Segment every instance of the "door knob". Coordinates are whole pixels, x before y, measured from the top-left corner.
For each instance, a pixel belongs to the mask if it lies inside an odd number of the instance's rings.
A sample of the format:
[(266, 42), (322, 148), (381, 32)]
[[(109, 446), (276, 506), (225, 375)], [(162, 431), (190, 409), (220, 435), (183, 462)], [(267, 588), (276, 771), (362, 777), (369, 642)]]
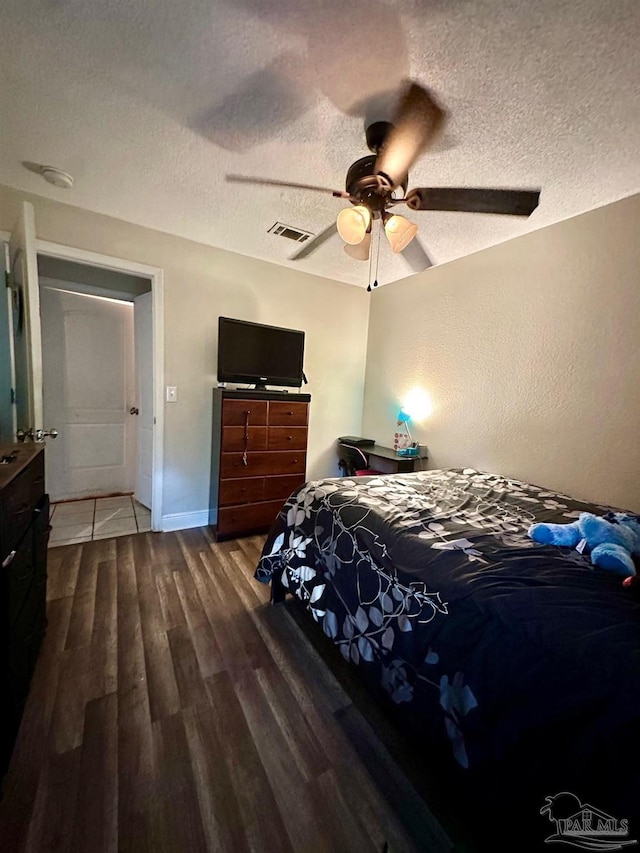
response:
[(139, 409), (136, 407), (131, 407), (130, 410), (129, 409), (131, 415), (139, 415)]
[(42, 442), (46, 437), (50, 437), (53, 439), (57, 438), (59, 432), (55, 429), (47, 430), (30, 428), (30, 429), (26, 431), (21, 429), (17, 430), (16, 435), (17, 441), (23, 443), (28, 438), (33, 440), (35, 442)]

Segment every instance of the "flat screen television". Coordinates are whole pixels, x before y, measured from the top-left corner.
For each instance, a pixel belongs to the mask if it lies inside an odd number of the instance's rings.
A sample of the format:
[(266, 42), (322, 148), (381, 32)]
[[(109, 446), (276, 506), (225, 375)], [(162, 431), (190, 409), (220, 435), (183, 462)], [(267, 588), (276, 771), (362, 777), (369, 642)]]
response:
[(253, 383), (257, 389), (263, 389), (268, 385), (291, 387), (300, 387), (303, 380), (304, 332), (223, 317), (219, 317), (218, 332), (218, 356), (217, 377), (219, 382)]

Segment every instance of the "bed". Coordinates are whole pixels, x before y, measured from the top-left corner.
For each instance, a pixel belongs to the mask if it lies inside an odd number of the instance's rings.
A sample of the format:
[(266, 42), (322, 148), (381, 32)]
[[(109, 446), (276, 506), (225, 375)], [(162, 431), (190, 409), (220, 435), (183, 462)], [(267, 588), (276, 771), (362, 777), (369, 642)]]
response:
[(515, 480), (466, 468), (390, 476), (334, 479), (308, 482), (288, 499), (266, 541), (255, 577), (271, 585), (275, 603), (291, 592), (390, 710), (413, 746), (448, 770), (479, 814), (493, 809), (492, 821), (504, 824), (506, 816), (537, 833), (553, 834), (553, 797), (562, 791), (618, 820), (629, 820), (629, 837), (640, 838), (640, 765), (637, 745), (640, 729), (640, 600), (622, 586), (620, 576), (590, 566), (588, 555), (566, 548), (534, 544), (526, 534), (533, 521), (571, 522), (582, 510), (602, 514), (610, 509), (580, 502)]

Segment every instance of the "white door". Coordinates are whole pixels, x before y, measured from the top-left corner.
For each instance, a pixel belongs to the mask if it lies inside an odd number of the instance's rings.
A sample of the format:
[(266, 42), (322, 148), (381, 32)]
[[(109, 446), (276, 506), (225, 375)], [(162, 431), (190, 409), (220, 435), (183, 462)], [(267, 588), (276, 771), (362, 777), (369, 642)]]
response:
[(135, 498), (148, 509), (152, 507), (153, 441), (154, 417), (153, 412), (153, 362), (152, 357), (153, 349), (152, 328), (152, 294), (149, 292), (135, 298), (134, 302), (135, 352), (137, 401), (135, 406), (138, 410), (137, 421), (137, 473), (135, 489)]
[(34, 207), (24, 201), (20, 216), (10, 237), (9, 246), (9, 278), (11, 307), (14, 383), (14, 423), (17, 430), (23, 430), (32, 439), (37, 431), (43, 429), (42, 373), (42, 358), (39, 297)]
[(132, 492), (135, 484), (136, 434), (135, 417), (129, 411), (135, 404), (135, 380), (133, 303), (103, 298), (43, 286), (41, 292), (44, 365), (44, 402), (46, 419), (59, 425), (59, 439), (48, 446), (45, 460), (48, 489), (53, 500), (60, 500)]

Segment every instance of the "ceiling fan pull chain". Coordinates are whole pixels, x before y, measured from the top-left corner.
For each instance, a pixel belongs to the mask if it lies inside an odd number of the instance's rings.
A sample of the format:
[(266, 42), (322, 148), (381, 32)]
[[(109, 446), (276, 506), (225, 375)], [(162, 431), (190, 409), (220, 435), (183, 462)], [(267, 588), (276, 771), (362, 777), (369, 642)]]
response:
[(382, 226), (382, 217), (380, 217), (378, 227), (378, 235), (376, 255), (376, 266), (375, 277), (373, 285), (374, 287), (378, 287), (378, 265), (379, 261), (380, 241)]
[[(367, 292), (371, 292), (372, 288), (371, 284), (372, 272), (372, 254), (369, 250), (369, 262), (368, 281)], [(373, 222), (370, 227), (373, 228)]]

